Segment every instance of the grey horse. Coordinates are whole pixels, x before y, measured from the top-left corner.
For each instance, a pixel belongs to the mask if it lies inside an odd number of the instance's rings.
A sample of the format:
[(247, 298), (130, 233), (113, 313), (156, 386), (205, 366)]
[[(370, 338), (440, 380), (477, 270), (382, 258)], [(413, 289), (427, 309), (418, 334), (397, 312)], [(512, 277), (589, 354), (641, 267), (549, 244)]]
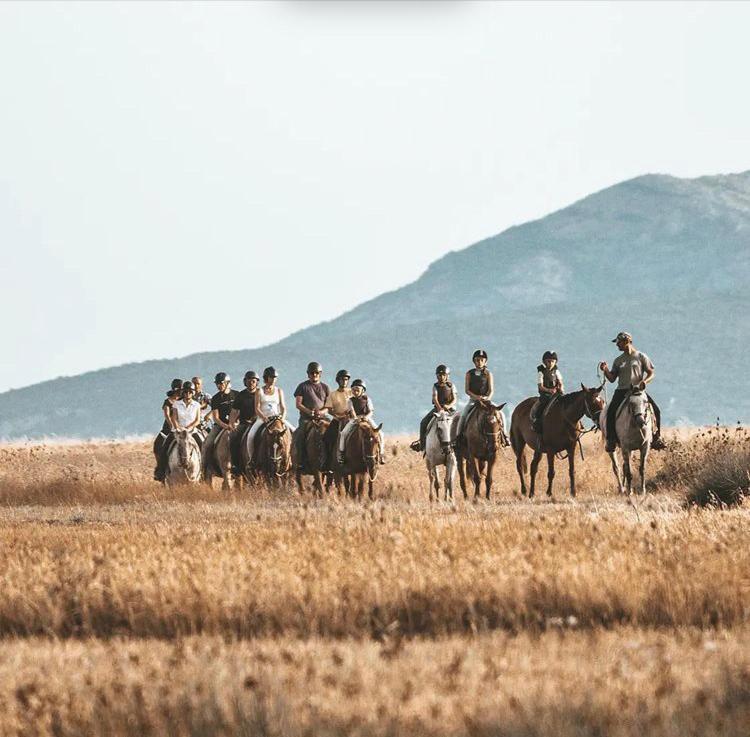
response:
[(445, 466), (444, 484), (445, 490), (445, 501), (453, 500), (453, 487), (456, 468), (456, 459), (451, 440), (455, 432), (454, 428), (460, 415), (443, 410), (434, 413), (427, 430), (425, 445), (425, 461), (429, 477), (430, 487), (430, 502), (433, 498), (433, 492), (436, 502), (440, 496), (440, 480), (438, 470), (438, 466)]

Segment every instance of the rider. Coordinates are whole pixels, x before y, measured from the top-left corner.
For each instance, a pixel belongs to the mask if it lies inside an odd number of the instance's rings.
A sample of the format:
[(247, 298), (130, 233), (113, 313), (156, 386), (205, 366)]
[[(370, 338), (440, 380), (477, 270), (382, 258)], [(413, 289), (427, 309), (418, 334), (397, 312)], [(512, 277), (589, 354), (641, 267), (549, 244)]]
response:
[(420, 433), (419, 440), (410, 445), (411, 449), (417, 451), (424, 450), (427, 430), (430, 421), (433, 417), (435, 412), (447, 411), (452, 414), (455, 410), (457, 398), (454, 386), (449, 380), (450, 370), (445, 364), (441, 364), (436, 367), (436, 372), (437, 382), (433, 384), (432, 395), (432, 401), (433, 407), (420, 422)]
[(171, 409), (174, 403), (179, 398), (183, 384), (182, 379), (174, 378), (171, 383), (170, 390), (166, 392), (166, 397), (162, 405), (162, 411), (164, 418), (163, 425), (154, 442), (153, 450), (157, 460), (157, 464), (154, 473), (154, 479), (160, 481), (163, 472), (161, 458), (167, 440), (171, 434), (173, 428), (171, 414)]
[[(654, 365), (646, 354), (635, 349), (631, 334), (620, 331), (613, 341), (622, 352), (613, 362), (611, 370), (606, 361), (601, 361), (599, 368), (609, 382), (617, 381), (618, 385), (607, 408), (606, 427), (606, 452), (614, 452), (617, 445), (616, 422), (617, 412), (621, 404), (632, 390), (644, 391), (655, 375)], [(653, 409), (656, 422), (656, 427), (650, 447), (658, 451), (666, 446), (660, 436), (661, 427), (660, 410), (652, 398), (646, 394)]]
[(554, 396), (564, 394), (564, 388), (562, 376), (557, 366), (558, 358), (556, 353), (548, 350), (543, 354), (542, 363), (537, 368), (537, 382), (539, 398), (532, 409), (533, 419), (532, 428), (537, 434), (541, 435), (543, 431), (543, 418), (546, 407)]
[(462, 411), (459, 419), (457, 431), (457, 440), (462, 437), (464, 427), (469, 415), (477, 403), (484, 402), (491, 400), (494, 390), (494, 377), (487, 367), (488, 356), (485, 350), (477, 349), (474, 353), (472, 359), (475, 367), (466, 372), (465, 379), (465, 391), (469, 397), (469, 401)]
[(203, 445), (203, 462), (204, 468), (209, 455), (212, 451), (216, 437), (221, 430), (231, 431), (232, 427), (229, 423), (232, 406), (238, 393), (231, 388), (231, 377), (225, 372), (218, 372), (215, 377), (214, 382), (218, 391), (212, 396), (210, 404), (211, 408), (211, 417), (214, 423)]
[(305, 445), (304, 440), (306, 424), (311, 420), (327, 412), (325, 404), (330, 392), (329, 387), (321, 381), (322, 367), (320, 363), (313, 361), (308, 364), (307, 369), (308, 379), (297, 386), (294, 393), (296, 407), (300, 413), (298, 429), (295, 434), (296, 454), (298, 470), (302, 470), (305, 465)]
[(210, 432), (210, 419), (211, 409), (210, 405), (211, 395), (203, 391), (203, 382), (201, 376), (196, 376), (191, 379), (195, 389), (194, 399), (201, 405), (201, 423), (199, 428), (204, 437)]
[(255, 408), (256, 420), (249, 430), (247, 438), (249, 460), (252, 464), (255, 439), (260, 429), (270, 418), (280, 417), (292, 433), (294, 428), (286, 419), (286, 407), (283, 390), (277, 384), (278, 373), (272, 365), (263, 370), (264, 386), (255, 393)]
[[(352, 395), (348, 401), (348, 413), (349, 421), (344, 427), (339, 436), (338, 455), (338, 463), (343, 466), (346, 443), (349, 436), (360, 421), (367, 421), (373, 428), (377, 427), (373, 418), (374, 408), (372, 402), (366, 393), (366, 386), (362, 379), (355, 379), (351, 384)], [(383, 433), (378, 433), (380, 465), (385, 464), (384, 442)]]
[(257, 372), (249, 370), (244, 374), (243, 383), (246, 388), (236, 394), (230, 415), (229, 423), (234, 429), (230, 441), (230, 448), (234, 475), (240, 475), (240, 446), (242, 437), (247, 429), (253, 424), (256, 418), (256, 398), (259, 378)]
[(338, 388), (330, 393), (325, 401), (324, 408), (333, 418), (326, 431), (324, 438), (324, 446), (326, 450), (326, 457), (330, 459), (332, 450), (334, 449), (337, 436), (349, 418), (348, 407), (349, 400), (353, 393), (349, 386), (350, 374), (346, 369), (340, 369), (335, 376)]
[[(162, 442), (155, 449), (157, 456), (157, 463), (154, 475), (154, 480), (163, 481), (167, 470), (168, 460), (168, 452), (173, 431), (182, 428), (192, 430), (200, 424), (200, 405), (193, 399), (194, 388), (191, 382), (187, 381), (182, 384), (180, 389), (173, 389), (168, 392), (168, 396), (163, 406), (168, 412), (168, 429), (166, 420), (160, 434), (163, 438)], [(193, 433), (199, 448), (202, 441), (201, 433)], [(177, 378), (171, 383), (176, 386)], [(197, 416), (197, 422), (193, 421)]]

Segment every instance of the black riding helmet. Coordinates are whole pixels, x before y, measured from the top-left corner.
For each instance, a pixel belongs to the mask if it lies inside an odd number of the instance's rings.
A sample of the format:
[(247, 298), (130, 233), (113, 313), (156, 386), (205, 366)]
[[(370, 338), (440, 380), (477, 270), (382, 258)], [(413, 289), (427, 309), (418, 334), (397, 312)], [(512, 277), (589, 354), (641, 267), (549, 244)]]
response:
[(269, 366), (264, 369), (263, 374), (263, 379), (272, 378), (277, 378), (279, 374), (273, 366)]
[(172, 390), (176, 390), (178, 391), (182, 389), (183, 385), (183, 380), (178, 378), (176, 378), (172, 380), (171, 384), (171, 388)]
[(217, 384), (224, 382), (230, 382), (230, 376), (224, 372), (220, 372), (216, 374), (214, 379), (214, 383)]
[(447, 375), (451, 374), (450, 373), (450, 368), (444, 364), (441, 364), (437, 366), (435, 371), (436, 375), (439, 374), (443, 373)]
[(478, 349), (473, 353), (472, 360), (473, 360), (477, 358), (481, 358), (488, 359), (488, 356), (486, 351), (482, 349)]
[(558, 357), (555, 351), (546, 351), (543, 355), (542, 360), (544, 361), (548, 359), (552, 359), (556, 361), (558, 360)]
[(248, 370), (245, 374), (243, 380), (243, 381), (247, 381), (251, 379), (259, 379), (259, 378), (258, 374), (254, 371), (252, 370)]
[(307, 369), (307, 374), (309, 375), (315, 372), (322, 372), (322, 367), (319, 362), (313, 361), (308, 364)]
[(335, 378), (337, 382), (342, 379), (345, 378), (351, 378), (349, 372), (345, 369), (340, 369), (336, 374)]
[(194, 393), (195, 389), (194, 384), (190, 381), (185, 381), (182, 386), (182, 392), (184, 393), (188, 391), (193, 391)]
[(363, 380), (361, 379), (356, 379), (352, 382), (351, 387), (353, 388), (357, 387), (361, 387), (364, 393), (367, 391), (366, 386)]

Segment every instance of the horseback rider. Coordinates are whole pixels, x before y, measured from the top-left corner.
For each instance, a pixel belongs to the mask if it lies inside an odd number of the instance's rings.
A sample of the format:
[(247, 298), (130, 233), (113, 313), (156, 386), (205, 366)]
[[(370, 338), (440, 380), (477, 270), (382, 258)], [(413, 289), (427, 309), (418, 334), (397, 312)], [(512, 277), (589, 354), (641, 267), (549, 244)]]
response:
[(232, 405), (229, 422), (234, 429), (230, 441), (230, 451), (234, 475), (240, 475), (240, 451), (241, 441), (245, 433), (256, 420), (256, 398), (259, 380), (258, 374), (252, 370), (248, 370), (243, 377), (243, 383), (246, 388), (238, 392)]
[(539, 398), (531, 409), (532, 421), (532, 429), (541, 437), (543, 430), (543, 420), (546, 407), (554, 397), (564, 394), (563, 378), (557, 366), (558, 358), (557, 353), (548, 350), (543, 354), (542, 363), (537, 368), (537, 382)]
[[(614, 452), (617, 445), (616, 421), (618, 410), (627, 396), (634, 391), (644, 391), (655, 375), (654, 365), (646, 354), (635, 349), (631, 334), (620, 331), (613, 341), (622, 353), (616, 357), (610, 370), (606, 361), (600, 362), (599, 368), (609, 382), (617, 381), (618, 385), (607, 408), (606, 425), (606, 452)], [(647, 394), (648, 399), (654, 413), (656, 427), (650, 447), (657, 450), (663, 449), (665, 445), (660, 435), (661, 427), (660, 410), (652, 398)]]
[[(192, 382), (175, 379), (172, 383), (172, 387), (176, 387), (177, 381), (181, 382), (180, 388), (174, 388), (167, 392), (167, 398), (162, 407), (168, 414), (168, 418), (165, 422), (160, 433), (161, 441), (154, 449), (157, 456), (157, 463), (154, 473), (154, 479), (158, 481), (164, 481), (168, 463), (168, 456), (174, 429), (182, 429), (195, 430), (200, 425), (200, 406), (194, 399), (194, 388)], [(200, 448), (203, 438), (201, 433), (197, 431), (192, 434)], [(194, 421), (197, 414), (197, 422)]]
[(201, 376), (196, 376), (191, 379), (195, 389), (194, 399), (201, 405), (201, 423), (199, 428), (205, 437), (210, 430), (210, 419), (211, 409), (210, 405), (211, 395), (203, 391), (203, 382)]
[(336, 374), (337, 389), (329, 393), (323, 408), (333, 417), (324, 435), (324, 445), (327, 459), (332, 458), (332, 452), (335, 447), (337, 435), (349, 419), (348, 403), (353, 391), (349, 388), (350, 374), (346, 369), (341, 369)]
[(306, 465), (305, 446), (306, 425), (312, 420), (326, 413), (325, 404), (330, 392), (329, 387), (321, 381), (322, 367), (320, 363), (313, 361), (308, 364), (307, 369), (308, 379), (297, 386), (294, 393), (296, 409), (300, 412), (298, 427), (294, 437), (295, 446), (295, 456), (297, 460), (298, 470), (303, 470)]
[[(337, 458), (339, 465), (344, 465), (344, 457), (347, 439), (358, 423), (364, 421), (369, 423), (374, 428), (378, 428), (373, 418), (374, 408), (372, 402), (366, 393), (366, 386), (362, 379), (355, 379), (351, 386), (352, 395), (348, 401), (348, 414), (349, 420), (340, 433)], [(382, 432), (378, 434), (380, 465), (385, 464), (384, 440)]]
[(475, 367), (466, 372), (465, 379), (465, 392), (469, 397), (469, 401), (463, 409), (459, 418), (457, 432), (457, 440), (463, 437), (463, 431), (466, 421), (477, 404), (490, 401), (494, 392), (494, 377), (487, 367), (488, 358), (485, 350), (477, 349), (474, 353), (472, 359)]
[(218, 391), (212, 397), (210, 401), (211, 411), (211, 418), (214, 424), (204, 442), (202, 450), (202, 461), (204, 469), (208, 458), (213, 451), (213, 446), (217, 436), (222, 429), (231, 432), (233, 426), (229, 423), (232, 407), (238, 393), (231, 388), (231, 377), (225, 372), (220, 372), (215, 375), (214, 382)]
[(457, 402), (457, 398), (454, 386), (449, 379), (450, 375), (450, 370), (445, 364), (441, 364), (436, 367), (436, 375), (437, 381), (433, 384), (432, 393), (432, 402), (433, 406), (431, 409), (420, 422), (420, 429), (419, 440), (411, 443), (410, 448), (416, 451), (424, 450), (428, 426), (435, 412), (446, 411), (453, 415)]
[(171, 435), (173, 428), (171, 413), (171, 409), (174, 403), (179, 399), (183, 384), (183, 379), (176, 378), (171, 381), (170, 390), (166, 392), (166, 397), (162, 405), (162, 411), (164, 418), (163, 425), (154, 442), (153, 449), (157, 462), (154, 473), (154, 480), (163, 481), (162, 454), (167, 440)]
[(256, 422), (250, 427), (247, 438), (248, 456), (249, 462), (253, 463), (255, 440), (260, 428), (264, 426), (267, 421), (275, 417), (280, 417), (290, 431), (294, 432), (294, 428), (286, 419), (286, 407), (283, 390), (277, 384), (278, 372), (272, 365), (263, 370), (264, 385), (255, 393), (255, 404)]

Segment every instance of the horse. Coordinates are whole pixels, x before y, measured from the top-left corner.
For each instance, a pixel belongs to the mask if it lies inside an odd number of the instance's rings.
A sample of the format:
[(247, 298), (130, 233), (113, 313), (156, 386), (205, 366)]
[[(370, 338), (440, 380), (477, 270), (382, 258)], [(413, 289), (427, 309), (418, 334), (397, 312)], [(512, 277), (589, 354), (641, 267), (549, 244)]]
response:
[(199, 482), (201, 477), (201, 452), (197, 442), (192, 435), (192, 431), (182, 428), (173, 430), (175, 441), (173, 447), (169, 450), (168, 467), (164, 482), (168, 486), (190, 483), (195, 484)]
[(379, 437), (382, 427), (382, 423), (376, 427), (372, 427), (368, 421), (359, 421), (350, 433), (346, 441), (344, 452), (344, 463), (336, 468), (336, 474), (343, 477), (347, 494), (360, 500), (364, 491), (365, 476), (367, 477), (369, 498), (373, 500), (373, 484), (376, 479), (379, 466)]
[(475, 488), (475, 499), (479, 497), (482, 475), (485, 479), (485, 497), (490, 500), (493, 470), (498, 450), (509, 444), (504, 429), (504, 421), (502, 409), (506, 404), (494, 405), (488, 401), (481, 401), (476, 404), (463, 429), (464, 442), (457, 457), (460, 484), (465, 500), (468, 496), (466, 486), (466, 468), (467, 466)]
[(528, 495), (524, 475), (526, 468), (525, 445), (531, 447), (533, 451), (530, 473), (530, 487), (528, 493), (529, 498), (534, 498), (536, 473), (543, 454), (547, 456), (548, 480), (547, 495), (552, 496), (553, 481), (555, 476), (554, 463), (556, 453), (566, 452), (569, 466), (570, 494), (574, 497), (576, 493), (575, 482), (575, 450), (582, 431), (580, 421), (584, 415), (596, 422), (596, 417), (603, 405), (600, 395), (603, 385), (589, 389), (581, 383), (581, 390), (564, 395), (555, 395), (543, 421), (542, 437), (532, 429), (531, 410), (538, 397), (530, 397), (522, 401), (512, 413), (510, 440), (516, 459), (516, 466), (521, 485), (522, 496)]
[(299, 492), (303, 493), (302, 475), (313, 475), (313, 489), (315, 496), (323, 497), (323, 476), (326, 475), (328, 490), (330, 486), (329, 473), (325, 470), (326, 460), (326, 452), (324, 437), (332, 420), (321, 417), (317, 417), (298, 427), (296, 431), (306, 433), (303, 438), (304, 450), (306, 461), (304, 469), (300, 469), (299, 459), (296, 458), (297, 452), (297, 445), (293, 437), (292, 450), (292, 463), (296, 470), (295, 476)]
[[(621, 475), (615, 451), (609, 453), (613, 470), (617, 480), (619, 493), (632, 494), (631, 451), (640, 450), (640, 460), (639, 469), (640, 477), (639, 494), (645, 494), (646, 490), (645, 481), (647, 460), (653, 439), (654, 421), (653, 413), (646, 392), (633, 390), (625, 398), (618, 412), (615, 424), (617, 438), (621, 451), (623, 463), (623, 471)], [(600, 418), (600, 426), (603, 435), (606, 439), (606, 411), (602, 411)]]
[(440, 481), (437, 466), (445, 466), (444, 484), (445, 488), (445, 501), (453, 500), (453, 485), (456, 469), (456, 458), (451, 440), (453, 435), (453, 425), (457, 422), (459, 415), (442, 410), (433, 414), (434, 416), (428, 427), (425, 442), (425, 461), (428, 473), (430, 486), (430, 501), (433, 501), (433, 491), (436, 502), (440, 498)]
[(222, 490), (226, 491), (232, 489), (234, 481), (232, 471), (230, 444), (231, 437), (230, 432), (225, 429), (221, 429), (214, 438), (210, 448), (207, 449), (203, 472), (205, 482), (210, 486), (215, 475), (222, 477)]
[(281, 416), (274, 416), (269, 418), (259, 430), (255, 438), (254, 457), (254, 465), (257, 472), (269, 485), (279, 487), (285, 480), (291, 466), (291, 433)]

